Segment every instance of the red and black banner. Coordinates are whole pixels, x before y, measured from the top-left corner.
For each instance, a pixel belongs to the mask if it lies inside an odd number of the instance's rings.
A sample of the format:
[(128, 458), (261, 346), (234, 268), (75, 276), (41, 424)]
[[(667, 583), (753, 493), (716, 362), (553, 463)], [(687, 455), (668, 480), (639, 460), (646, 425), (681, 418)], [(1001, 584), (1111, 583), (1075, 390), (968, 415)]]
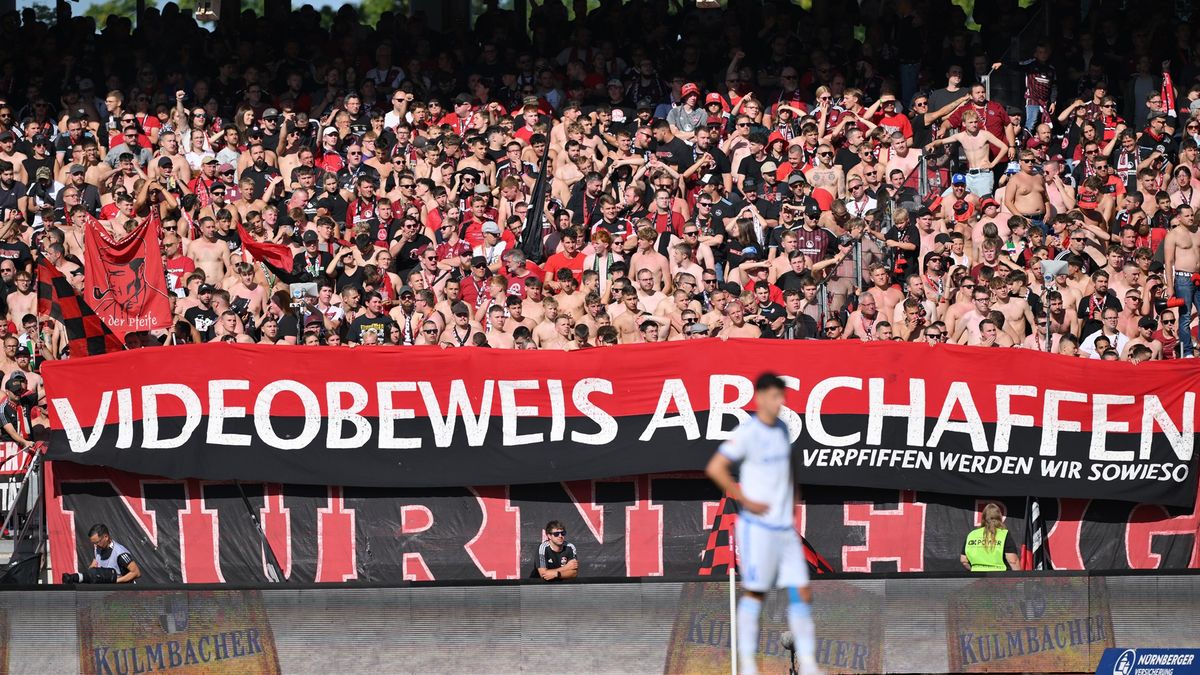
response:
[(38, 293), (38, 313), (50, 316), (63, 324), (67, 335), (70, 355), (79, 358), (124, 350), (124, 344), (75, 291), (69, 280), (43, 257), (37, 265)]
[[(65, 573), (87, 565), (93, 552), (85, 537), (93, 523), (107, 523), (115, 539), (132, 550), (147, 582), (266, 582), (268, 561), (242, 495), (243, 491), (288, 582), (299, 582), (514, 579), (529, 577), (547, 521), (559, 520), (579, 553), (581, 578), (662, 576), (668, 578), (694, 577), (713, 564), (704, 555), (721, 512), (722, 495), (704, 475), (695, 472), (510, 486), (418, 488), (367, 488), (171, 480), (53, 461), (46, 482), (48, 526), (53, 569)], [(970, 497), (892, 490), (852, 489), (804, 485), (795, 514), (795, 528), (835, 572), (956, 572), (966, 535), (978, 524), (983, 506), (994, 500), (1004, 508), (1010, 537), (1022, 538), (1028, 520), (1023, 497), (1003, 498), (987, 493)], [(1042, 499), (1042, 516), (1048, 524), (1048, 547), (1058, 570), (1178, 569), (1200, 567), (1200, 516), (1192, 505), (1186, 508), (1098, 500)]]
[(85, 234), (85, 296), (88, 302), (107, 325), (121, 338), (127, 333), (147, 331), (170, 327), (171, 314), (160, 246), (162, 224), (158, 217), (152, 216), (145, 219), (135, 228), (120, 238), (115, 238), (95, 219), (87, 224)]
[(204, 344), (47, 363), (44, 370), (52, 427), (51, 458), (167, 477), (384, 487), (433, 487), (551, 482), (700, 469), (753, 405), (753, 381), (765, 368), (779, 371), (791, 387), (782, 417), (792, 433), (795, 476), (806, 484), (922, 490), (944, 493), (1096, 498), (1191, 506), (1195, 497), (1195, 392), (1200, 386), (1200, 369), (1187, 362), (1134, 364), (1072, 359), (1022, 350), (887, 343), (712, 340), (561, 352), (385, 347), (338, 351), (325, 347)]

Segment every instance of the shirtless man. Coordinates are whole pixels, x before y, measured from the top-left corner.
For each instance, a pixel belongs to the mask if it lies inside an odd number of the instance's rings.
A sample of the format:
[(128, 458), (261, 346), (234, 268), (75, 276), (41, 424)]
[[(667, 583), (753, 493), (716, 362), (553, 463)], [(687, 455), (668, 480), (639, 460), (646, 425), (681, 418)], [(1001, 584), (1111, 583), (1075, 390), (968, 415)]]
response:
[(585, 312), (578, 322), (588, 327), (590, 334), (594, 335), (602, 324), (600, 317), (606, 315), (603, 301), (601, 297), (598, 293), (592, 292), (586, 297), (584, 303)]
[(817, 147), (817, 161), (803, 173), (813, 189), (820, 188), (824, 189), (836, 198), (844, 199), (846, 195), (846, 181), (843, 167), (834, 164), (835, 153), (831, 145), (823, 144)]
[(1049, 311), (1050, 333), (1057, 335), (1077, 335), (1080, 328), (1080, 321), (1074, 307), (1074, 303), (1068, 304), (1060, 291), (1051, 291), (1047, 294)]
[(1132, 336), (1121, 356), (1122, 360), (1128, 360), (1131, 349), (1137, 345), (1143, 345), (1151, 350), (1153, 360), (1161, 360), (1163, 344), (1154, 337), (1154, 332), (1157, 327), (1157, 321), (1152, 317), (1143, 317), (1137, 322), (1137, 334)]
[(918, 165), (921, 157), (921, 153), (912, 151), (902, 132), (894, 132), (890, 138), (891, 142), (889, 155), (887, 159), (886, 170), (886, 175), (890, 177), (893, 171), (901, 171), (906, 181)]
[[(693, 249), (691, 245), (687, 243), (681, 243), (671, 247), (670, 251), (671, 255), (670, 262), (671, 275), (674, 280), (682, 273), (691, 274), (695, 278), (702, 278), (703, 268), (692, 259)], [(694, 224), (685, 227), (695, 228)]]
[(537, 322), (524, 314), (523, 302), (519, 296), (513, 295), (508, 295), (504, 303), (508, 313), (507, 326), (514, 331), (519, 326), (523, 326), (529, 329), (532, 335), (533, 329), (537, 327)]
[(525, 297), (522, 303), (523, 314), (535, 323), (535, 325), (540, 323), (546, 318), (546, 311), (543, 301), (543, 285), (540, 279), (532, 276), (526, 280), (525, 287)]
[(65, 249), (62, 243), (55, 242), (46, 247), (46, 258), (57, 270), (65, 276), (78, 293), (83, 293), (84, 283), (84, 275), (81, 267), (65, 257)]
[(1023, 299), (1013, 297), (1009, 294), (1007, 282), (1001, 277), (994, 277), (992, 284), (993, 297), (998, 298), (993, 306), (994, 311), (999, 311), (1005, 318), (1003, 329), (1016, 344), (1020, 344), (1026, 337), (1026, 328), (1034, 322), (1032, 311), (1027, 301)]
[(553, 330), (548, 338), (544, 339), (538, 349), (553, 349), (570, 351), (579, 348), (574, 339), (574, 322), (568, 314), (561, 314), (550, 324)]
[(476, 335), (482, 332), (480, 326), (471, 319), (471, 311), (465, 303), (458, 301), (451, 305), (450, 310), (452, 321), (448, 322), (439, 339), (439, 344), (444, 347), (459, 347), (472, 345)]
[(666, 295), (658, 289), (655, 277), (648, 268), (642, 268), (636, 275), (637, 286), (636, 291), (639, 298), (639, 305), (643, 311), (653, 314), (660, 303), (666, 300)]
[(722, 339), (729, 338), (760, 338), (763, 334), (757, 325), (746, 322), (745, 317), (745, 309), (740, 299), (729, 302), (725, 310), (726, 318), (724, 326), (719, 335)]
[(1045, 232), (1047, 220), (1050, 214), (1050, 204), (1047, 194), (1045, 176), (1035, 171), (1037, 159), (1031, 150), (1022, 150), (1019, 155), (1020, 170), (1010, 177), (1004, 192), (1004, 206), (1009, 213), (1023, 216), (1029, 220), (1031, 224)]
[(7, 295), (8, 319), (13, 325), (20, 326), (24, 317), (31, 314), (36, 314), (38, 302), (36, 291), (32, 287), (32, 278), (29, 272), (21, 268), (15, 275), (15, 283), (16, 289)]
[[(993, 191), (993, 177), (991, 170), (997, 162), (1006, 157), (1008, 147), (1006, 143), (987, 130), (981, 128), (979, 116), (975, 110), (967, 110), (962, 114), (963, 130), (944, 138), (934, 140), (925, 147), (926, 153), (938, 146), (956, 142), (962, 147), (969, 168), (967, 172), (967, 187), (970, 192), (981, 198), (991, 195)], [(997, 148), (999, 153), (995, 159), (990, 158), (988, 144)]]
[(488, 326), (485, 334), (487, 338), (488, 344), (495, 348), (511, 349), (515, 346), (511, 332), (505, 330), (505, 325), (507, 320), (504, 307), (497, 305), (492, 305), (488, 311)]
[(880, 314), (885, 317), (892, 316), (895, 306), (904, 300), (902, 292), (891, 283), (890, 275), (885, 267), (881, 264), (876, 263), (870, 267), (870, 275), (873, 285), (867, 290), (874, 298)]
[(645, 227), (637, 231), (637, 250), (630, 257), (630, 275), (639, 278), (641, 269), (648, 271), (652, 274), (653, 288), (665, 291), (671, 291), (671, 272), (670, 261), (654, 249), (657, 238), (657, 233), (653, 228)]
[(712, 309), (701, 317), (700, 322), (705, 324), (714, 332), (721, 330), (724, 324), (725, 309), (730, 299), (729, 294), (722, 290), (717, 290), (712, 293), (710, 297), (710, 301)]
[(554, 338), (557, 333), (556, 324), (557, 319), (560, 315), (557, 300), (551, 296), (547, 296), (542, 300), (543, 318), (534, 329), (532, 336), (535, 344), (540, 348), (545, 348), (545, 345)]
[(191, 241), (188, 247), (188, 257), (192, 258), (198, 270), (204, 271), (205, 279), (210, 283), (220, 283), (224, 278), (227, 272), (232, 266), (233, 260), (227, 243), (217, 237), (217, 229), (215, 221), (211, 218), (205, 217), (200, 220), (200, 230), (201, 238)]
[(886, 315), (881, 315), (875, 296), (868, 292), (864, 292), (858, 296), (859, 308), (849, 315), (843, 339), (857, 338), (863, 341), (870, 341), (875, 339), (875, 325), (884, 320)]
[(639, 325), (642, 319), (639, 304), (639, 294), (637, 290), (631, 287), (627, 287), (621, 292), (620, 301), (622, 311), (618, 314), (612, 311), (612, 326), (618, 331), (618, 338), (621, 344), (631, 344), (639, 341)]
[(980, 344), (980, 323), (986, 319), (990, 309), (991, 299), (990, 289), (981, 284), (974, 289), (973, 297), (973, 308), (965, 312), (955, 324), (953, 338), (953, 342), (957, 344)]
[(1190, 327), (1194, 309), (1200, 312), (1200, 287), (1195, 276), (1200, 270), (1200, 236), (1192, 209), (1187, 206), (1180, 206), (1177, 218), (1177, 224), (1167, 235), (1163, 243), (1164, 257), (1164, 279), (1169, 280), (1168, 292), (1174, 297), (1181, 299), (1184, 303), (1178, 308), (1179, 320), (1178, 329), (1181, 341), (1182, 357), (1187, 358), (1193, 356), (1193, 344)]
[(238, 304), (238, 298), (246, 300), (247, 306), (246, 311), (257, 321), (265, 311), (267, 295), (265, 287), (255, 281), (255, 267), (250, 263), (238, 261), (233, 266), (237, 279), (231, 283), (228, 288), (234, 305)]
[(1123, 297), (1123, 305), (1118, 315), (1117, 330), (1132, 339), (1138, 335), (1140, 331), (1139, 323), (1142, 317), (1141, 310), (1141, 292), (1137, 289), (1128, 289), (1117, 297)]
[(586, 296), (570, 271), (565, 269), (560, 269), (558, 275), (561, 291), (557, 296), (559, 314), (568, 314), (576, 322), (584, 313), (584, 304)]

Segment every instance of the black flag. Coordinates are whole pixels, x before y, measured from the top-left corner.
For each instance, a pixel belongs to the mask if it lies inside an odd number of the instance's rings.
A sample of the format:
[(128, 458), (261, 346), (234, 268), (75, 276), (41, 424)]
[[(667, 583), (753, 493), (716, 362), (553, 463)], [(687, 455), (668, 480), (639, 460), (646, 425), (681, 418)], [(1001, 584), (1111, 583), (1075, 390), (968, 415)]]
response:
[(1039, 500), (1035, 497), (1027, 499), (1025, 538), (1021, 553), (1021, 565), (1023, 570), (1054, 570), (1048, 547), (1048, 536), (1045, 518), (1041, 511)]
[(541, 261), (543, 257), (543, 227), (544, 211), (549, 179), (547, 166), (549, 154), (548, 148), (543, 154), (539, 163), (538, 177), (534, 187), (530, 206), (521, 236), (520, 247), (527, 259), (536, 263)]

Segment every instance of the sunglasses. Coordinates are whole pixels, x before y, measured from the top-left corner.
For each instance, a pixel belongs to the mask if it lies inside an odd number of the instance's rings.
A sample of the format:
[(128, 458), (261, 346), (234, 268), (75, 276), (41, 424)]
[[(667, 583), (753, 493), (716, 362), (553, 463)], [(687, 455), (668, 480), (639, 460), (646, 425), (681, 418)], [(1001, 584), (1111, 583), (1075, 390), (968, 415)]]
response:
[(1176, 320), (1165, 320), (1165, 319), (1160, 322), (1165, 325), (1174, 325), (1177, 323)]
[(748, 123), (737, 123), (736, 126), (738, 128), (743, 128), (748, 127), (751, 125)]
[(684, 236), (695, 236), (699, 235), (697, 231), (687, 231), (683, 232)]
[(551, 536), (557, 537), (561, 536), (565, 536), (566, 533), (565, 530), (555, 530), (557, 531), (549, 532), (548, 535)]
[(435, 335), (439, 332), (435, 329), (426, 329), (422, 331), (422, 332), (426, 334)]
[(941, 336), (940, 333), (926, 333), (925, 336), (927, 339), (931, 339), (935, 340), (940, 339)]

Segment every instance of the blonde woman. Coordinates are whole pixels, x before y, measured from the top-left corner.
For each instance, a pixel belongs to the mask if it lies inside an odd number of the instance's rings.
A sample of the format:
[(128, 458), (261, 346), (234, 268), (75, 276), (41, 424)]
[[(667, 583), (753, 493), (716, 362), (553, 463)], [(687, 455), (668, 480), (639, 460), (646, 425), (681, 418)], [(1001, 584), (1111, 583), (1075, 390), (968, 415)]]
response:
[(989, 503), (982, 509), (981, 526), (968, 533), (960, 559), (962, 565), (968, 570), (974, 572), (993, 572), (1021, 569), (1015, 543), (1004, 523), (1001, 507), (994, 503)]

